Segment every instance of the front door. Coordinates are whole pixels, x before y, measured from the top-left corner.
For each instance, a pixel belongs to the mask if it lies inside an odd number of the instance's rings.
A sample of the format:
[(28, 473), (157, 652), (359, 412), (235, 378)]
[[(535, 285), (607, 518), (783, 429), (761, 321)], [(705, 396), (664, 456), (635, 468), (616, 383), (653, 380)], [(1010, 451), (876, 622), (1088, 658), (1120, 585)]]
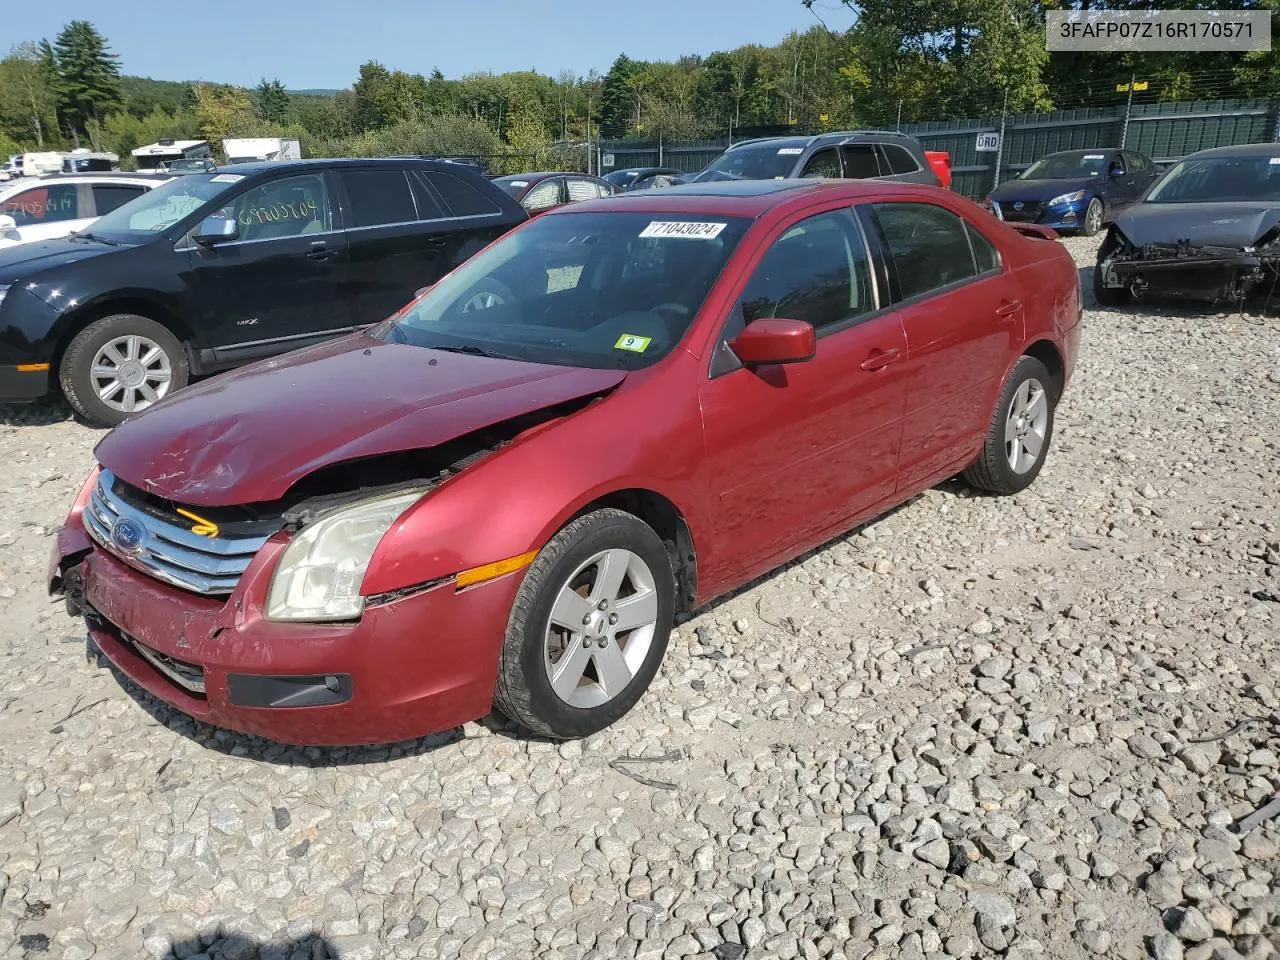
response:
[[(699, 393), (707, 452), (706, 472), (720, 518), (708, 535), (707, 562), (700, 572), (713, 593), (726, 583), (741, 582), (818, 543), (882, 503), (894, 493), (905, 396), (904, 363), (907, 345), (899, 318), (893, 310), (880, 310), (862, 235), (849, 209), (841, 208), (793, 222), (782, 229), (746, 283), (717, 350), (711, 373)], [(802, 320), (814, 325), (818, 336), (816, 357), (806, 362), (748, 368), (739, 365), (726, 344), (744, 325), (762, 317)]]
[(324, 173), (319, 172), (282, 177), (253, 187), (230, 200), (220, 213), (236, 220), (240, 233), (236, 240), (207, 247), (184, 241), (189, 247), (191, 274), (187, 303), (188, 316), (194, 316), (206, 345), (214, 349), (217, 365), (234, 364), (290, 350), (348, 332), (353, 326), (346, 236), (336, 226)]
[(878, 229), (893, 271), (892, 284), (905, 331), (908, 360), (901, 366), (909, 381), (904, 416), (899, 489), (913, 492), (976, 451), (992, 413), (1005, 368), (1021, 341), (1023, 317), (1016, 277), (1002, 263), (996, 246), (976, 228), (951, 211), (933, 203), (892, 202), (863, 207), (865, 222)]

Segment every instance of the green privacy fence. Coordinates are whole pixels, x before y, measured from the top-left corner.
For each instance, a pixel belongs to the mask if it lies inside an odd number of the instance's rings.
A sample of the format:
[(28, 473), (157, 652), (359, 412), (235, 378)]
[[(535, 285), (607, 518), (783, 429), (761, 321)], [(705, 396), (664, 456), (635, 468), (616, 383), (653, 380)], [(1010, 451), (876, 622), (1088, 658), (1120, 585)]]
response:
[[(974, 198), (986, 195), (998, 180), (1010, 179), (1043, 155), (1061, 150), (1125, 146), (1166, 164), (1201, 149), (1245, 143), (1271, 142), (1280, 138), (1280, 102), (1265, 100), (1162, 101), (1158, 102), (961, 120), (904, 124), (901, 129), (918, 137), (927, 150), (944, 150), (951, 154), (954, 190)], [(605, 141), (597, 145), (597, 162), (602, 172), (636, 166), (666, 166), (690, 172), (702, 169), (724, 151), (729, 138), (693, 141)], [(990, 145), (996, 133), (997, 150), (978, 150), (980, 137)]]

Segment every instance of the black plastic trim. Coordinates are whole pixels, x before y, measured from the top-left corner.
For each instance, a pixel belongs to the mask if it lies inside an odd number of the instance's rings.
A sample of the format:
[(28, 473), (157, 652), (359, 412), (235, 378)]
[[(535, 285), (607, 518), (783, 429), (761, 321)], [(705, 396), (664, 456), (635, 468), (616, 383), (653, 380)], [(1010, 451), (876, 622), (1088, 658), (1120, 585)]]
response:
[(353, 694), (353, 682), (350, 675), (340, 674), (301, 676), (272, 676), (228, 674), (228, 696), (231, 703), (237, 706), (265, 708), (281, 708), (337, 705), (349, 701)]

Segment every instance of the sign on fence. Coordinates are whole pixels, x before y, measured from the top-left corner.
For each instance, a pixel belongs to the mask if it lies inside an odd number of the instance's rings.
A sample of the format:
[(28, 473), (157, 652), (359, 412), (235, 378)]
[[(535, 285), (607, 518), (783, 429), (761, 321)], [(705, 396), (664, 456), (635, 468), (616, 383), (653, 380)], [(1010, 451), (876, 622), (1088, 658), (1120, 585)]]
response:
[(975, 150), (978, 152), (998, 152), (1000, 145), (1000, 135), (997, 133), (979, 133), (976, 137)]
[(611, 168), (615, 166), (615, 155), (612, 153), (604, 153), (601, 159), (602, 167)]

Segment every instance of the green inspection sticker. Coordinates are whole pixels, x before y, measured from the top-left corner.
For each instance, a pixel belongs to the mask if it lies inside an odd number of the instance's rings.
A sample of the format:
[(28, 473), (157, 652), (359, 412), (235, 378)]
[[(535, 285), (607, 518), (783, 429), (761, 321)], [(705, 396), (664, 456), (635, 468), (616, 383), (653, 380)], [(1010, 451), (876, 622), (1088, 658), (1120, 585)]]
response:
[(640, 336), (623, 334), (614, 345), (615, 349), (625, 350), (633, 352), (642, 353), (645, 351), (651, 342), (651, 338)]

